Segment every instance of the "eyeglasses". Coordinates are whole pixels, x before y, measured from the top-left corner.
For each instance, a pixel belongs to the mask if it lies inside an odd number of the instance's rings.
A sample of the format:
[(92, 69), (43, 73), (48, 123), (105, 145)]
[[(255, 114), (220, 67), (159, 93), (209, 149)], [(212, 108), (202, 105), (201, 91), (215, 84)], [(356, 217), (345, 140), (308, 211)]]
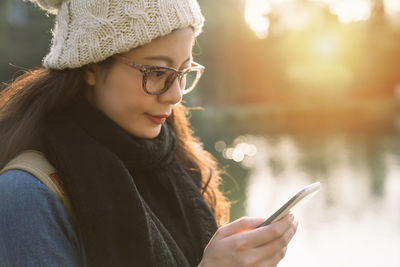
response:
[(183, 94), (187, 94), (194, 89), (204, 71), (205, 67), (193, 61), (191, 67), (182, 70), (178, 70), (170, 67), (156, 66), (145, 65), (137, 64), (122, 56), (115, 55), (112, 57), (123, 63), (128, 65), (133, 68), (139, 70), (143, 74), (142, 79), (142, 84), (143, 90), (147, 93), (151, 95), (160, 95), (167, 91), (172, 85), (176, 78), (178, 78), (180, 87)]

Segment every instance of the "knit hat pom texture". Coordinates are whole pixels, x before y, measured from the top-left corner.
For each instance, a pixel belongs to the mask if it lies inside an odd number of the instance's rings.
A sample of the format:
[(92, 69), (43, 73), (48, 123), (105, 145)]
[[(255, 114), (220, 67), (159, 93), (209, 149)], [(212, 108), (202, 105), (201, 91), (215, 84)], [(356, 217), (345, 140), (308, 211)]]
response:
[(61, 5), (64, 0), (28, 0), (31, 2), (35, 3), (44, 10), (52, 14), (56, 14)]

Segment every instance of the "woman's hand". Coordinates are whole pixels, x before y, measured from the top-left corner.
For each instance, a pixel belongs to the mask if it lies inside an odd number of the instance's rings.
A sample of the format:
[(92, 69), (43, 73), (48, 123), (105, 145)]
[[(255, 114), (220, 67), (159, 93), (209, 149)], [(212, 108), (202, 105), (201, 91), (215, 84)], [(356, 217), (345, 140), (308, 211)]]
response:
[(298, 223), (294, 219), (293, 215), (291, 214), (265, 227), (255, 228), (266, 219), (260, 218), (243, 217), (233, 222), (219, 228), (209, 242), (204, 251), (204, 255), (199, 267), (212, 267), (216, 266), (221, 267), (233, 267), (252, 266), (275, 267), (285, 255), (288, 244), (296, 232)]

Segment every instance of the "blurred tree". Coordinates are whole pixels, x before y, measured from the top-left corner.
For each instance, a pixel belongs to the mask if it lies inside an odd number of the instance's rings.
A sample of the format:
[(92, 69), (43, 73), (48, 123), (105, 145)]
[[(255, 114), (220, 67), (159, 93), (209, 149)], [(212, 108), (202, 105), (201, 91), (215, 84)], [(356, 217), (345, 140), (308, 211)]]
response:
[(27, 69), (41, 65), (41, 61), (45, 54), (47, 53), (51, 38), (51, 34), (50, 30), (55, 18), (46, 16), (44, 12), (32, 4), (24, 2), (20, 0), (4, 0), (0, 2), (0, 82), (8, 82), (20, 68)]

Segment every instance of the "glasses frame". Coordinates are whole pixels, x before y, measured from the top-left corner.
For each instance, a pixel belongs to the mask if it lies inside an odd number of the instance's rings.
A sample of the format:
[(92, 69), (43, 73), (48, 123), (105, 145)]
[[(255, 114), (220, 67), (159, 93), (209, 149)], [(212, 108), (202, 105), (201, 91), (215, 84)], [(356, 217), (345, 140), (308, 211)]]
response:
[[(196, 77), (191, 87), (187, 89), (181, 89), (183, 95), (184, 95), (192, 91), (197, 84), (205, 69), (205, 67), (193, 61), (192, 60), (191, 67), (181, 70), (176, 69), (171, 67), (161, 66), (146, 65), (134, 63), (134, 62), (127, 58), (119, 55), (113, 55), (113, 58), (135, 69), (140, 71), (142, 74), (142, 88), (147, 94), (154, 95), (160, 95), (166, 92), (171, 86), (178, 76), (180, 83), (185, 74), (193, 70), (197, 71)], [(158, 70), (169, 70), (174, 72), (175, 74), (174, 78), (167, 84), (166, 83), (164, 87), (161, 91), (155, 92), (151, 92), (147, 90), (147, 81), (149, 73)]]

